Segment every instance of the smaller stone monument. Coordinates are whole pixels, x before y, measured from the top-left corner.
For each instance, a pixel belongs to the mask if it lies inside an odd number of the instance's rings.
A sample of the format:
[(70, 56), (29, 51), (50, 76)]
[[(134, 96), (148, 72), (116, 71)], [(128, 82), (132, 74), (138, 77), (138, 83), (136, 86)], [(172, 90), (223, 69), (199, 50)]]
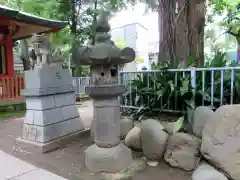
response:
[(72, 81), (72, 77), (67, 69), (63, 69), (61, 63), (51, 63), (50, 43), (46, 37), (42, 35), (36, 35), (33, 43), (34, 51), (36, 52), (37, 60), (34, 69), (25, 72), (25, 88), (20, 93), (25, 97), (26, 103), (26, 109), (27, 109), (24, 121), (23, 128), (22, 137), (17, 139), (17, 144), (28, 148), (33, 147), (41, 152), (46, 152), (56, 148), (61, 145), (64, 141), (77, 136), (81, 132), (85, 129), (82, 121), (80, 118), (79, 113), (75, 104), (75, 92)]
[(93, 172), (107, 172), (114, 173), (126, 168), (131, 164), (132, 160), (131, 150), (121, 143), (120, 142), (120, 102), (118, 98), (126, 89), (124, 85), (118, 84), (118, 65), (131, 62), (135, 59), (135, 53), (133, 49), (129, 48), (125, 48), (121, 50), (115, 46), (114, 42), (110, 40), (110, 36), (108, 32), (110, 31), (110, 26), (107, 20), (107, 16), (104, 12), (97, 21), (96, 30), (96, 44), (91, 46), (76, 48), (73, 52), (73, 60), (75, 64), (90, 65), (91, 71), (91, 80), (90, 85), (86, 87), (86, 91), (93, 100), (94, 112), (94, 116), (92, 129), (93, 131), (95, 144), (87, 148), (85, 152), (85, 163), (89, 170)]

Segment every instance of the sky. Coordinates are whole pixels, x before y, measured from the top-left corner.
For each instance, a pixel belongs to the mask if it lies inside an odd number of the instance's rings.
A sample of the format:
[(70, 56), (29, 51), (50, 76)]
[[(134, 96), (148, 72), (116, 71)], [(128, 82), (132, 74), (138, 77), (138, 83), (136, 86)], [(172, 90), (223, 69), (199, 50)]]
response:
[(144, 13), (145, 11), (145, 5), (143, 4), (138, 4), (135, 8), (131, 7), (128, 7), (128, 9), (120, 12), (118, 13), (110, 20), (111, 28), (114, 28), (123, 26), (127, 24), (136, 23), (136, 22), (141, 24), (147, 28), (148, 30), (148, 38), (150, 43), (158, 40), (158, 25), (157, 20), (158, 22), (157, 13), (150, 12), (146, 14)]

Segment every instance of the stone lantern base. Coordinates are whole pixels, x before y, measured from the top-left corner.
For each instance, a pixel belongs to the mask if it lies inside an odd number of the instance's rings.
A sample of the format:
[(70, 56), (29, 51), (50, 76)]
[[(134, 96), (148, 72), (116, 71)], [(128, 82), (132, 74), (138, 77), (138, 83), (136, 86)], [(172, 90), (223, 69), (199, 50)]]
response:
[(87, 148), (85, 152), (85, 163), (88, 169), (92, 172), (102, 172), (115, 173), (120, 171), (128, 167), (132, 162), (132, 157), (131, 150), (122, 143), (114, 147), (108, 148), (103, 148), (99, 147), (95, 144)]

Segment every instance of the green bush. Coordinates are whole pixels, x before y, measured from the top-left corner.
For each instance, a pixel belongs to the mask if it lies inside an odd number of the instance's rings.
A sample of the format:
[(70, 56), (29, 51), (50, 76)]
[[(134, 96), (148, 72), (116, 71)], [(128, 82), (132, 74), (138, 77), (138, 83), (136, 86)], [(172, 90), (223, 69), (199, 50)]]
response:
[(24, 103), (6, 103), (6, 105), (2, 104), (0, 106), (0, 120), (4, 119), (4, 120), (9, 118), (18, 117), (23, 117), (25, 113), (26, 109), (26, 104)]
[(18, 103), (14, 104), (2, 105), (0, 107), (0, 113), (5, 112), (11, 112), (18, 111), (22, 111), (26, 110), (26, 103)]
[[(213, 105), (213, 109), (219, 108), (220, 104), (221, 78), (221, 71), (214, 72), (213, 103), (211, 105), (211, 87), (212, 71), (205, 71), (205, 78), (204, 91), (202, 90), (203, 84), (203, 73), (200, 71), (196, 71), (196, 89), (194, 91), (191, 85), (191, 75), (190, 71), (185, 73), (183, 72), (173, 72), (168, 70), (172, 68), (177, 68), (177, 66), (168, 62), (161, 64), (153, 64), (152, 67), (156, 70), (160, 70), (155, 72), (145, 72), (136, 75), (137, 77), (129, 82), (129, 86), (131, 86), (131, 91), (122, 98), (122, 104), (126, 104), (130, 106), (141, 107), (136, 110), (134, 110), (133, 115), (136, 120), (140, 120), (144, 117), (155, 116), (162, 112), (166, 111), (166, 109), (170, 111), (172, 110), (180, 112), (183, 112), (187, 110), (192, 110), (201, 105), (209, 106)], [(222, 103), (225, 104), (229, 103), (231, 98), (231, 71), (224, 72), (223, 85), (223, 99)], [(227, 66), (236, 67), (236, 63), (229, 64), (228, 66), (224, 58), (225, 54), (217, 51), (214, 58), (205, 65), (205, 68), (220, 67), (225, 67)], [(234, 76), (233, 93), (234, 94), (233, 103), (240, 103), (240, 71), (236, 70), (233, 75)], [(189, 57), (188, 67), (194, 67), (193, 61)]]

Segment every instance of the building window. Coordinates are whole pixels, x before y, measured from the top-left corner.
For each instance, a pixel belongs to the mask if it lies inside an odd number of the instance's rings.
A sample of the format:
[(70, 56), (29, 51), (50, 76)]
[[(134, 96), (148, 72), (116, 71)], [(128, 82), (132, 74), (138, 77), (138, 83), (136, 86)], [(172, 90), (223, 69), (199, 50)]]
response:
[(0, 45), (0, 74), (7, 74), (7, 57), (6, 48), (7, 50), (6, 45)]

